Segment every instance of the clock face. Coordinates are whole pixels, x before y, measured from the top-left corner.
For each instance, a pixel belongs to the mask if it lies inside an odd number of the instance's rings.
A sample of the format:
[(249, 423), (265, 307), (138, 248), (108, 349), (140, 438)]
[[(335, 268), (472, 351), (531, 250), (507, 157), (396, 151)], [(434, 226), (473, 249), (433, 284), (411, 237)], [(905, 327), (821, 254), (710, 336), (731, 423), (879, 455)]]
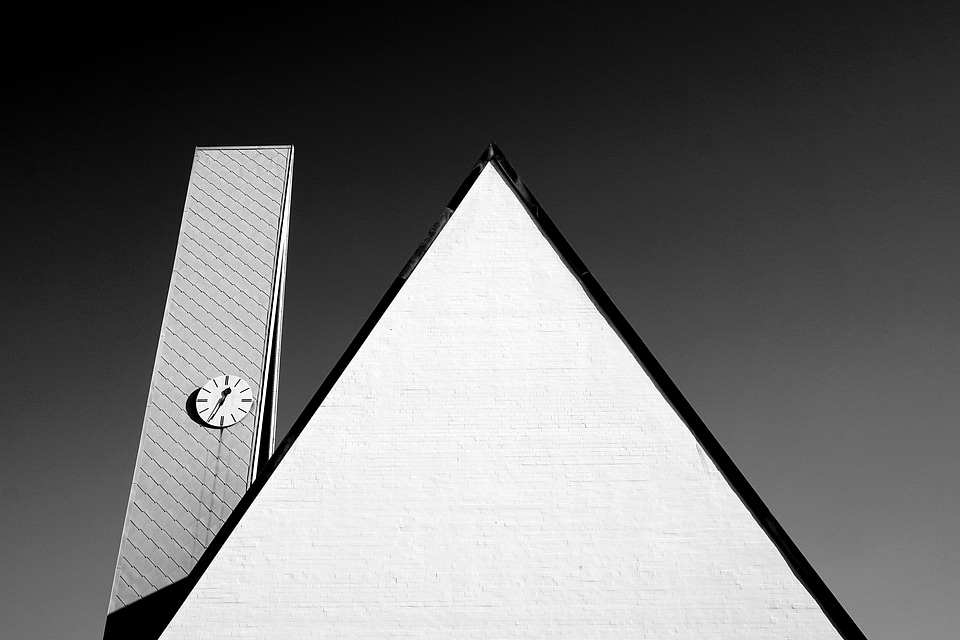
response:
[(209, 425), (217, 427), (228, 427), (240, 421), (250, 410), (253, 404), (253, 397), (251, 387), (237, 375), (223, 375), (210, 380), (198, 391), (196, 399), (196, 410), (201, 419)]

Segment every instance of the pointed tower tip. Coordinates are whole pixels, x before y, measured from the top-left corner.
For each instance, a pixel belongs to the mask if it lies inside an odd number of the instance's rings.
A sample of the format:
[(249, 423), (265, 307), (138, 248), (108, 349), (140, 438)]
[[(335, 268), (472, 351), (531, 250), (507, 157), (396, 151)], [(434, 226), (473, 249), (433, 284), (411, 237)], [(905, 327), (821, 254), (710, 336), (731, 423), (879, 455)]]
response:
[(500, 149), (494, 140), (491, 140), (484, 152), (481, 156), (480, 161), (481, 164), (485, 164), (494, 159), (499, 160), (503, 160), (503, 155)]

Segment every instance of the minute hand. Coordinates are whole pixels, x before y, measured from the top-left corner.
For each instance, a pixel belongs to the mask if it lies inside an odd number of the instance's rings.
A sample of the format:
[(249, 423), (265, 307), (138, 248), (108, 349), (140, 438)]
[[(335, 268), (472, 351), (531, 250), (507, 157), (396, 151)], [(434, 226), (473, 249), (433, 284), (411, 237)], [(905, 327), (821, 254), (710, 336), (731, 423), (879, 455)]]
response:
[(221, 397), (218, 401), (210, 415), (208, 419), (212, 420), (217, 412), (224, 402), (227, 395), (232, 391), (229, 387), (221, 393)]

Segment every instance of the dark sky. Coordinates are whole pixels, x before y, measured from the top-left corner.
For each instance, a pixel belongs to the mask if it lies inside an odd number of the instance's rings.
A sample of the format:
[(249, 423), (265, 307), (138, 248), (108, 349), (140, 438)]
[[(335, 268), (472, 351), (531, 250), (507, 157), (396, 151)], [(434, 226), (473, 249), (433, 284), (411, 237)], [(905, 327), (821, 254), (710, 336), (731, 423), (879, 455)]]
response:
[(234, 8), (141, 10), (135, 24), (88, 12), (7, 23), (0, 137), (0, 204), (3, 216), (0, 292), (0, 452), (0, 635), (11, 638), (99, 638), (102, 631), (194, 146), (294, 143), (296, 150), (279, 409), (281, 436), (292, 423), (488, 144), (493, 139), (870, 640), (913, 638), (955, 640), (960, 624), (960, 166), (960, 3), (746, 3), (715, 2), (586, 11), (519, 3), (426, 11), (401, 3), (344, 13), (281, 14), (265, 4), (256, 15), (236, 17)]

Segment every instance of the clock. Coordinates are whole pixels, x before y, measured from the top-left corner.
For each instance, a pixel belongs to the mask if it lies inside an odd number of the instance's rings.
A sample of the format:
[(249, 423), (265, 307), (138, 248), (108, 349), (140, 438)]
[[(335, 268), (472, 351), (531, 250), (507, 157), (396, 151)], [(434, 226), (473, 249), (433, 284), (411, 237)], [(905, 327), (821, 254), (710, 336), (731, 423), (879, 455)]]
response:
[(205, 383), (197, 393), (195, 404), (198, 416), (207, 424), (216, 427), (228, 427), (240, 421), (250, 410), (253, 403), (253, 395), (249, 384), (238, 376), (232, 375), (223, 375), (214, 378)]

